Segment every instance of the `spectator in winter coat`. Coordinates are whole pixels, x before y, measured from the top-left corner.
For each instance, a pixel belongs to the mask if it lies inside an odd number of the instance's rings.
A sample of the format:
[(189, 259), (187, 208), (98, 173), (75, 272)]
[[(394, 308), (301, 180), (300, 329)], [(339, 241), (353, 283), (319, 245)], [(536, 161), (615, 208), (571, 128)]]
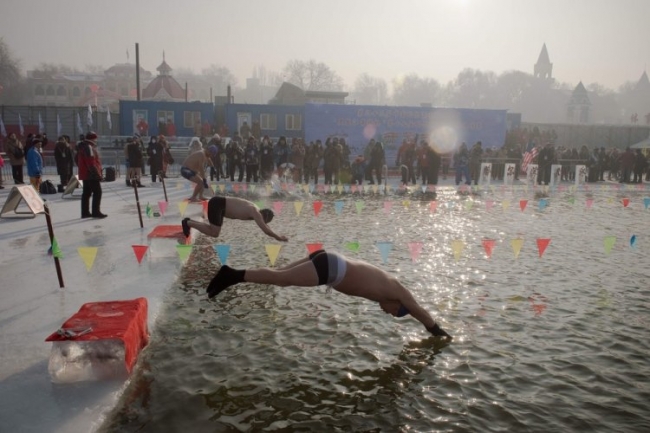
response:
[(151, 137), (147, 147), (147, 151), (148, 161), (150, 168), (152, 183), (156, 182), (158, 175), (163, 172), (164, 146), (162, 141), (160, 137)]
[(23, 144), (18, 140), (15, 133), (11, 133), (5, 143), (4, 149), (9, 159), (12, 169), (12, 174), (14, 182), (17, 185), (24, 184), (23, 175), (23, 167), (25, 163), (25, 153)]
[(40, 138), (36, 138), (32, 140), (32, 145), (27, 152), (26, 156), (28, 175), (30, 179), (30, 183), (38, 193), (40, 191), (40, 186), (42, 181), (43, 169), (43, 159), (41, 154), (42, 142)]
[[(95, 132), (90, 132), (86, 135), (86, 139), (78, 144), (77, 162), (79, 179), (83, 181), (83, 190), (81, 200), (81, 218), (104, 218), (108, 215), (102, 213), (100, 209), (102, 193), (101, 183), (102, 175), (102, 167), (96, 143), (98, 136)], [(91, 195), (92, 197), (92, 213), (89, 208)]]
[(274, 152), (272, 139), (270, 139), (268, 135), (265, 135), (262, 140), (260, 147), (260, 172), (262, 181), (270, 180), (273, 172), (274, 167), (273, 152)]
[(472, 183), (469, 174), (469, 152), (466, 143), (463, 142), (460, 147), (458, 151), (454, 154), (453, 159), (453, 163), (456, 174), (455, 181), (456, 185), (459, 185), (462, 180), (463, 175), (465, 178), (465, 182), (468, 186)]
[(54, 156), (57, 168), (57, 172), (60, 178), (60, 183), (62, 188), (66, 186), (72, 176), (74, 164), (73, 161), (73, 155), (69, 143), (64, 136), (58, 138), (54, 151)]

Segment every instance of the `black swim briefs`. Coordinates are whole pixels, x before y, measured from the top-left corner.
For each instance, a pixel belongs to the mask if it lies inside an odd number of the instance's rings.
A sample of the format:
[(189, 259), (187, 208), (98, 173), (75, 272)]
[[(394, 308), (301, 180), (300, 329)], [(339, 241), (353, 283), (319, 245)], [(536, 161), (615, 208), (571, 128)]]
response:
[(216, 196), (210, 199), (208, 203), (208, 221), (213, 225), (220, 227), (222, 226), (225, 214), (226, 208), (226, 197)]

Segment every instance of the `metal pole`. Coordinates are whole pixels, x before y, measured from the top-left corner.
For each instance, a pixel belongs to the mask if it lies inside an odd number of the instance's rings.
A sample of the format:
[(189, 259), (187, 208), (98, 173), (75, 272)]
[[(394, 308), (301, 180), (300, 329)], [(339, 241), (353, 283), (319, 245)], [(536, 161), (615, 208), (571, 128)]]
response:
[[(47, 204), (44, 204), (44, 208), (47, 226), (50, 239), (51, 245), (53, 245), (54, 239), (53, 227), (51, 219), (50, 214), (49, 208)], [(54, 258), (55, 265), (60, 288), (64, 288), (64, 283), (59, 259), (54, 253), (54, 251), (52, 251)]]
[(139, 51), (139, 45), (137, 42), (135, 45), (136, 67), (136, 83), (137, 101), (140, 101), (140, 73), (139, 68), (140, 70)]
[(165, 180), (165, 176), (163, 171), (159, 171), (158, 175), (160, 178), (162, 183), (165, 199), (166, 202), (168, 202), (168, 196), (167, 196)]
[(133, 186), (134, 192), (136, 199), (137, 208), (139, 217), (140, 227), (143, 228), (143, 221), (139, 199), (137, 184), (140, 180), (136, 178), (132, 178), (131, 181), (131, 185)]

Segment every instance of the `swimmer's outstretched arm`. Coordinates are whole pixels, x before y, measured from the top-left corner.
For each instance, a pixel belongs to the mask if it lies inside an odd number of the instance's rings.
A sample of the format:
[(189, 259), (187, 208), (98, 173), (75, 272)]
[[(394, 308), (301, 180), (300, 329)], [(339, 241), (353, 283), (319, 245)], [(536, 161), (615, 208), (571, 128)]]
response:
[(453, 338), (441, 328), (439, 326), (430, 314), (423, 308), (419, 304), (412, 295), (410, 291), (402, 286), (403, 292), (400, 297), (400, 301), (405, 308), (407, 308), (411, 315), (412, 316), (423, 324), (428, 331), (435, 336), (439, 336)]

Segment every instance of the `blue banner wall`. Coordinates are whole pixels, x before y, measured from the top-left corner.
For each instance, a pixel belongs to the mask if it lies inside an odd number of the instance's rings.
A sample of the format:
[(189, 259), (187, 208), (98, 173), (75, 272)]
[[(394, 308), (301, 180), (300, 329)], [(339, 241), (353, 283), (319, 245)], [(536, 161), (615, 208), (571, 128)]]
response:
[(329, 137), (344, 137), (354, 153), (361, 153), (369, 140), (373, 138), (385, 144), (387, 165), (393, 166), (397, 151), (403, 140), (419, 134), (419, 140), (426, 139), (432, 147), (442, 154), (453, 152), (463, 141), (470, 147), (478, 141), (482, 141), (483, 148), (501, 148), (504, 144), (506, 132), (506, 110), (461, 109), (425, 107), (390, 107), (323, 104), (306, 104), (304, 109), (305, 121), (305, 138), (307, 142), (320, 139), (324, 142)]

